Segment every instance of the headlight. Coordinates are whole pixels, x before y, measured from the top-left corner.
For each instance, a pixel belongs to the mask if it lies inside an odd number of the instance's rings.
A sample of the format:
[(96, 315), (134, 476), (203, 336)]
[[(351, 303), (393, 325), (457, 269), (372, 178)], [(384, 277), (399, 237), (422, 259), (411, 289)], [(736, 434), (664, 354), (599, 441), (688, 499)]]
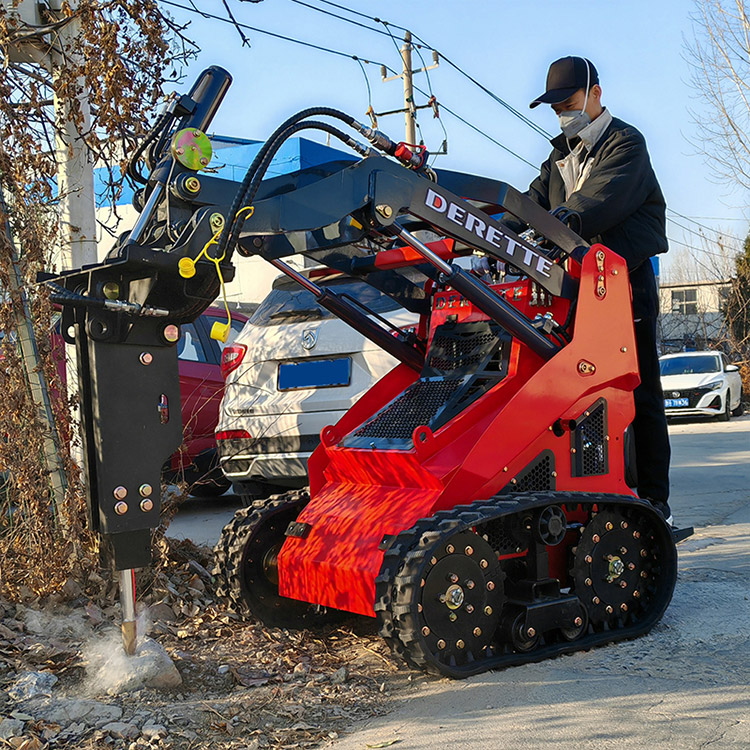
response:
[(723, 387), (724, 383), (723, 379), (717, 379), (719, 380), (714, 380), (701, 387), (703, 389), (712, 391), (719, 389)]

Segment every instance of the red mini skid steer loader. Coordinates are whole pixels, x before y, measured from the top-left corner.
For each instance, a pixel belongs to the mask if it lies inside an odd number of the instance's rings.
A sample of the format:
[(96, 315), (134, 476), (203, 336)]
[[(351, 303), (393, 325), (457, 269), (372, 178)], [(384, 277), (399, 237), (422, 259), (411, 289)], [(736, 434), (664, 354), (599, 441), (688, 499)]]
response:
[[(325, 428), (309, 462), (310, 490), (272, 497), (239, 511), (223, 532), (215, 553), (219, 590), (236, 607), (273, 626), (304, 627), (336, 610), (376, 617), (393, 651), (417, 667), (456, 678), (647, 633), (670, 602), (676, 578), (676, 542), (692, 530), (674, 531), (649, 503), (636, 497), (628, 484), (628, 427), (634, 418), (633, 391), (639, 381), (627, 267), (623, 259), (601, 245), (590, 246), (561, 221), (503, 182), (427, 167), (427, 152), (399, 144), (336, 109), (310, 108), (286, 120), (261, 148), (241, 185), (200, 174), (210, 152), (204, 133), (231, 79), (221, 68), (212, 68), (157, 121), (140, 153), (151, 170), (138, 199), (142, 217), (106, 263), (49, 279), (56, 299), (65, 305), (82, 354), (84, 417), (88, 439), (90, 501), (98, 527), (113, 540), (118, 568), (125, 571), (148, 562), (147, 531), (156, 524), (152, 513), (123, 498), (144, 488), (136, 470), (126, 482), (120, 471), (171, 450), (168, 402), (176, 377), (173, 346), (179, 325), (195, 318), (217, 295), (220, 276), (231, 277), (233, 253), (261, 256), (313, 294), (317, 301), (401, 362), (335, 424)], [(417, 332), (396, 330), (361, 304), (292, 270), (282, 259), (299, 253), (330, 269), (361, 278), (420, 316)], [(286, 139), (304, 129), (323, 130), (363, 156), (264, 181), (270, 161)], [(136, 438), (162, 434), (157, 451), (125, 457), (121, 420), (114, 445), (108, 413), (116, 392), (136, 386), (147, 402)], [(306, 385), (322, 384), (332, 361), (300, 351)], [(455, 260), (483, 254), (498, 270), (488, 282), (469, 272)], [(530, 226), (521, 236), (495, 218), (503, 212)], [(371, 145), (361, 143), (319, 116), (335, 120), (365, 137)], [(133, 587), (123, 585), (125, 611), (132, 609)]]

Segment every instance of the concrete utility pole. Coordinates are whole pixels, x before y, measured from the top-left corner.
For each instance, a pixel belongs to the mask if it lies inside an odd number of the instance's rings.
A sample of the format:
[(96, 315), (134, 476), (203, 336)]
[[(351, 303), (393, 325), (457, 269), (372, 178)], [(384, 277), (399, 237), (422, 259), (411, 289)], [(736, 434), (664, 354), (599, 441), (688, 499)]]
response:
[(414, 103), (413, 78), (412, 70), (411, 41), (412, 39), (410, 31), (406, 31), (404, 37), (404, 44), (401, 49), (401, 53), (403, 64), (403, 80), (405, 111), (405, 141), (409, 144), (416, 144), (416, 111)]
[[(59, 206), (59, 227), (58, 232), (62, 266), (66, 270), (97, 263), (96, 223), (93, 166), (90, 152), (81, 135), (90, 129), (90, 110), (84, 84), (80, 80), (77, 87), (81, 92), (77, 102), (82, 117), (80, 130), (73, 118), (74, 108), (72, 102), (60, 98), (55, 89), (54, 102), (56, 133), (55, 137)], [(80, 33), (80, 22), (74, 18), (58, 30), (56, 43), (52, 45), (48, 64), (55, 84), (67, 75), (66, 66), (69, 60), (77, 62), (73, 47), (76, 36)], [(75, 344), (66, 344), (66, 370), (68, 395), (72, 404), (79, 404), (78, 383), (78, 366)], [(71, 446), (71, 457), (82, 469), (84, 460), (82, 443), (78, 441)], [(58, 20), (62, 19), (62, 0), (48, 0), (50, 16)], [(71, 415), (76, 434), (80, 435), (80, 417), (78, 407), (74, 406)], [(71, 11), (76, 11), (76, 0), (68, 0)]]
[(415, 106), (414, 97), (413, 78), (414, 74), (431, 70), (439, 66), (439, 60), (437, 52), (433, 51), (433, 65), (412, 70), (412, 52), (413, 46), (411, 33), (407, 30), (404, 36), (404, 43), (400, 50), (402, 61), (402, 74), (386, 77), (385, 65), (381, 67), (382, 82), (387, 82), (399, 79), (403, 79), (404, 108), (376, 114), (376, 117), (385, 116), (403, 112), (405, 116), (405, 142), (416, 146), (416, 122), (417, 110), (434, 106), (431, 104), (423, 105), (419, 107)]
[[(90, 111), (83, 85), (79, 85), (81, 93), (78, 104), (82, 115), (81, 131), (73, 120), (73, 108), (70, 103), (62, 100), (55, 93), (54, 100), (56, 135), (57, 188), (59, 196), (60, 246), (62, 265), (69, 268), (97, 261), (96, 240), (96, 221), (92, 159), (81, 135), (90, 129)], [(62, 11), (63, 0), (0, 0), (0, 4), (23, 31), (38, 32), (24, 37), (9, 52), (11, 62), (21, 62), (39, 65), (52, 75), (53, 83), (66, 79), (70, 62), (76, 60), (72, 53), (73, 43), (81, 28), (76, 18), (68, 19)], [(67, 4), (74, 12), (78, 4), (74, 0), (68, 0)]]
[[(89, 132), (90, 124), (90, 110), (84, 87), (80, 85), (81, 94), (78, 103), (83, 118), (80, 131), (73, 119), (73, 109), (70, 102), (62, 100), (55, 93), (54, 100), (56, 136), (57, 185), (60, 197), (59, 210), (59, 234), (63, 265), (67, 269), (97, 262), (96, 223), (93, 166), (90, 152), (83, 140), (81, 133)], [(66, 67), (73, 41), (80, 32), (80, 25), (78, 19), (73, 19), (57, 31), (57, 43), (53, 45), (50, 55), (50, 67), (54, 82), (67, 76)], [(50, 14), (56, 18), (62, 18), (62, 0), (49, 0)], [(71, 10), (75, 11), (78, 3), (67, 0)]]

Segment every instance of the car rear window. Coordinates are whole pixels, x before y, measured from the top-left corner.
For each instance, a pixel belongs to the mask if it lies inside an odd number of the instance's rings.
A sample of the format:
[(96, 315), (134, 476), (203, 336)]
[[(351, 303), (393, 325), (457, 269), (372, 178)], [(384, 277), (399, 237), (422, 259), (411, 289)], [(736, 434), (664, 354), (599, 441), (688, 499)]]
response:
[[(260, 304), (250, 320), (253, 325), (264, 326), (311, 321), (335, 317), (333, 314), (321, 307), (311, 293), (290, 280), (289, 282), (284, 281), (277, 285)], [(331, 280), (327, 282), (320, 282), (320, 286), (330, 288), (338, 294), (345, 294), (364, 305), (375, 313), (382, 314), (398, 310), (399, 306), (396, 301), (361, 280), (347, 278)]]
[(660, 360), (660, 367), (661, 375), (706, 374), (721, 371), (720, 361), (718, 357), (713, 355), (693, 356), (674, 357)]

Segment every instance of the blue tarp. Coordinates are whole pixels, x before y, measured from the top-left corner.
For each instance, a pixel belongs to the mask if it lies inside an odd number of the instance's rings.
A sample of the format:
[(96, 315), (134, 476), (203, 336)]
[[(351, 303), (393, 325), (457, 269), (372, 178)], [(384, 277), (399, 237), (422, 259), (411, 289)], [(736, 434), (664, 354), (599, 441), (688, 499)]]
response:
[[(289, 173), (330, 161), (350, 158), (354, 160), (356, 156), (350, 152), (343, 151), (303, 138), (291, 138), (282, 145), (272, 162), (266, 174), (271, 177)], [(262, 141), (232, 140), (225, 137), (213, 138), (214, 151), (210, 166), (218, 171), (208, 173), (222, 178), (239, 182), (244, 178), (246, 170), (262, 145)], [(94, 170), (94, 186), (98, 208), (110, 205), (106, 189), (109, 177), (105, 167)], [(116, 205), (127, 205), (133, 202), (134, 188), (126, 179), (123, 184), (123, 191)], [(119, 179), (119, 168), (114, 167), (113, 172)]]

